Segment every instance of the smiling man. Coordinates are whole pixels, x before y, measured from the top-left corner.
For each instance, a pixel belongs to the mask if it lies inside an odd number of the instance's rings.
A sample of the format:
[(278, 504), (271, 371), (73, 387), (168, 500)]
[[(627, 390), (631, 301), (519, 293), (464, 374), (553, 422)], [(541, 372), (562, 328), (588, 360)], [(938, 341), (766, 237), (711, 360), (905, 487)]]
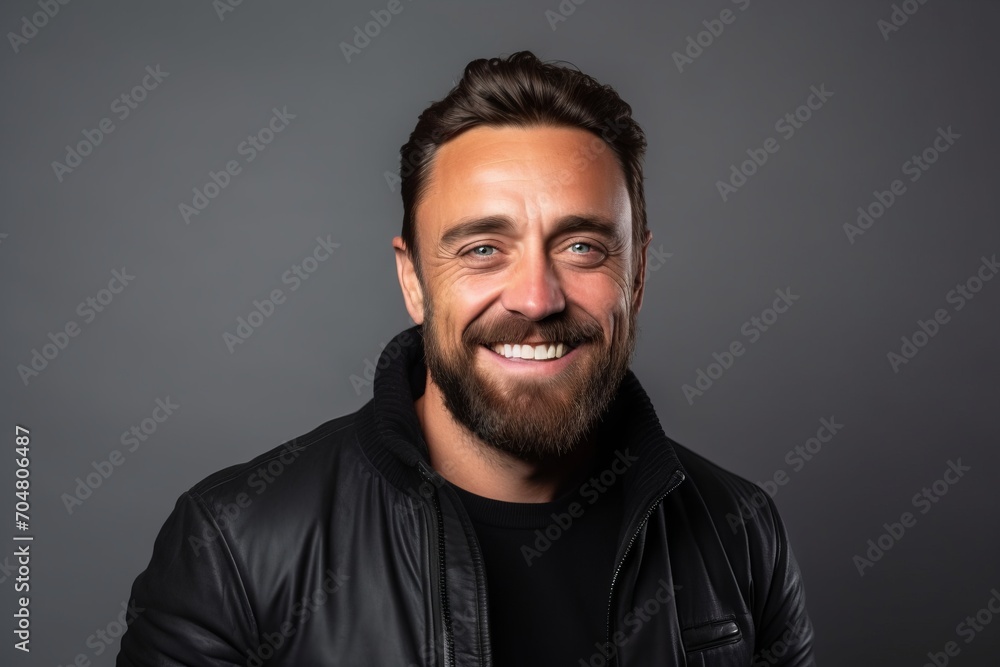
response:
[[(541, 62), (527, 51), (502, 59), (474, 60), (450, 94), (426, 109), (402, 151), (403, 230), (392, 242), (405, 305), (417, 326), (399, 334), (382, 352), (371, 401), (356, 413), (338, 418), (253, 460), (212, 474), (182, 495), (156, 540), (150, 564), (133, 585), (131, 602), (141, 609), (123, 638), (118, 665), (567, 665), (813, 665), (811, 629), (802, 580), (775, 504), (757, 487), (667, 438), (631, 366), (649, 246), (641, 170), (646, 138), (617, 92), (574, 69)], [(262, 468), (270, 472), (267, 485), (247, 486)]]
[[(547, 496), (548, 477), (528, 473), (541, 462), (558, 461), (552, 473), (559, 477), (569, 472), (563, 457), (584, 452), (576, 446), (603, 414), (627, 370), (634, 344), (635, 318), (641, 299), (645, 236), (637, 252), (632, 252), (630, 205), (624, 177), (610, 150), (602, 152), (566, 176), (555, 199), (551, 188), (571, 161), (602, 140), (582, 129), (561, 127), (478, 127), (466, 131), (439, 149), (417, 213), (423, 254), (408, 253), (401, 237), (394, 240), (400, 279), (411, 318), (425, 325), (425, 356), (430, 375), (427, 392), (415, 403), (432, 453), (446, 459), (466, 450), (493, 454), (479, 470), (461, 470), (467, 484), (506, 496)], [(513, 464), (513, 474), (502, 473)]]

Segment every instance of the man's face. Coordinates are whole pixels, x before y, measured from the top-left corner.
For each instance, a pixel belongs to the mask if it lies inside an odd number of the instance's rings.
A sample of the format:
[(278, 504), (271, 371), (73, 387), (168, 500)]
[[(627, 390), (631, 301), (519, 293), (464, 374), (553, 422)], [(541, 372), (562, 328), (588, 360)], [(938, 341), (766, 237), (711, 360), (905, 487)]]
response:
[(418, 281), (406, 256), (400, 252), (400, 276), (411, 317), (423, 327), (427, 369), (454, 418), (491, 447), (532, 461), (571, 450), (601, 418), (628, 368), (635, 348), (636, 318), (641, 303), (647, 236), (639, 264), (634, 267), (630, 205), (623, 172), (610, 148), (597, 136), (581, 129), (560, 127), (506, 128), (476, 127), (440, 146), (429, 173), (428, 187), (415, 212), (422, 279)]

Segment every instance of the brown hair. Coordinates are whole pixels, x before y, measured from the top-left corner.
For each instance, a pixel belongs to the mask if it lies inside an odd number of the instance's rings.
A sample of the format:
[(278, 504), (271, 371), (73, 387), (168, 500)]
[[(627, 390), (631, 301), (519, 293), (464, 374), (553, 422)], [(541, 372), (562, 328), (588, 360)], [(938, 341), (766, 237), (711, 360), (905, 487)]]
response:
[(638, 259), (647, 228), (642, 165), (646, 144), (644, 132), (631, 117), (632, 109), (610, 85), (603, 85), (578, 69), (543, 63), (531, 51), (520, 51), (506, 58), (476, 59), (467, 64), (461, 79), (445, 98), (433, 103), (422, 112), (408, 142), (401, 147), (401, 192), (403, 203), (403, 221), (401, 234), (420, 277), (414, 214), (419, 201), (426, 191), (428, 172), (437, 148), (460, 133), (477, 126), (561, 126), (581, 128), (595, 134), (611, 147), (624, 173), (631, 206), (634, 258)]

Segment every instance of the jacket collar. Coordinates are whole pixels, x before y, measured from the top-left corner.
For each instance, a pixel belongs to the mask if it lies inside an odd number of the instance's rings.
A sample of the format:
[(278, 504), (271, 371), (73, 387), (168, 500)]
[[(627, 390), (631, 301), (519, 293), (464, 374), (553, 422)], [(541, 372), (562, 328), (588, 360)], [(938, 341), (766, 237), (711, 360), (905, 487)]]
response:
[[(429, 467), (428, 449), (414, 407), (414, 400), (423, 394), (426, 381), (422, 327), (416, 326), (399, 333), (383, 350), (375, 370), (373, 398), (359, 411), (357, 423), (361, 447), (374, 466), (396, 487), (409, 490), (418, 479), (417, 466), (422, 462)], [(611, 446), (635, 459), (623, 476), (626, 518), (633, 518), (648, 508), (672, 486), (686, 476), (670, 440), (664, 433), (649, 398), (633, 372), (628, 370), (610, 409), (619, 415), (619, 432)], [(629, 519), (622, 528), (635, 522)]]

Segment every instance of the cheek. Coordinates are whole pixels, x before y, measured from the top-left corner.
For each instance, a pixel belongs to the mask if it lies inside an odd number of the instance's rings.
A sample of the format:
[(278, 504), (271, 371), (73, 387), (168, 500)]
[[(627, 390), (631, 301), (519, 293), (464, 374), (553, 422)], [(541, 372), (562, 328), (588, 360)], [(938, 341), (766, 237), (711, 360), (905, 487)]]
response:
[(616, 272), (603, 272), (581, 273), (567, 277), (563, 282), (564, 291), (568, 299), (580, 306), (600, 321), (616, 317), (616, 313), (621, 313), (627, 310), (631, 294), (626, 280)]
[(504, 281), (497, 276), (481, 276), (456, 281), (444, 287), (442, 297), (449, 302), (456, 319), (461, 323), (467, 323), (479, 316), (493, 303), (499, 299), (502, 294)]
[(450, 285), (442, 284), (435, 293), (433, 304), (433, 316), (435, 320), (435, 326), (440, 337), (449, 341), (460, 342), (469, 325), (486, 311), (493, 298), (487, 286), (480, 288), (467, 280), (459, 283)]

